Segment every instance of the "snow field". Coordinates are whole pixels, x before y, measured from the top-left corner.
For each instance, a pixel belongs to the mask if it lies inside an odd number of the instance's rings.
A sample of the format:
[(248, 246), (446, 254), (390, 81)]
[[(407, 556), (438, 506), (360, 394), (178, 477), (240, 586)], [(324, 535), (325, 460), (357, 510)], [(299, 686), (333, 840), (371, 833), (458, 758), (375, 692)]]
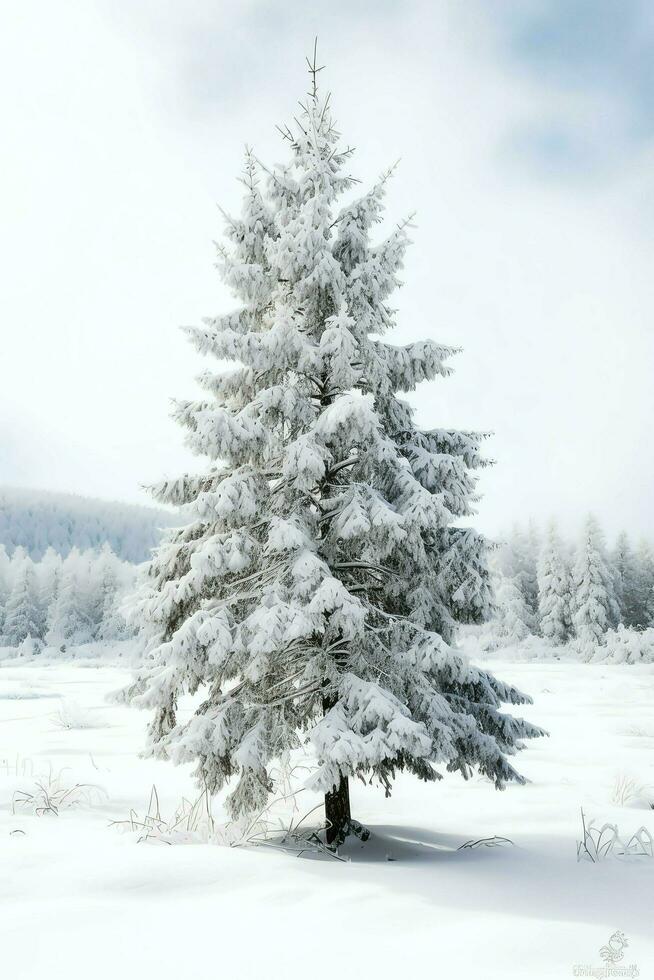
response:
[[(643, 977), (654, 971), (651, 901), (654, 860), (612, 858), (599, 864), (577, 863), (575, 849), (580, 832), (579, 807), (600, 823), (612, 821), (627, 835), (644, 825), (654, 831), (654, 712), (651, 697), (654, 667), (492, 661), (495, 675), (531, 693), (535, 703), (519, 712), (549, 730), (550, 738), (532, 741), (516, 761), (531, 783), (496, 792), (486, 779), (450, 776), (435, 786), (401, 775), (389, 801), (378, 788), (353, 785), (353, 814), (373, 830), (369, 844), (352, 843), (342, 850), (349, 863), (309, 855), (298, 858), (266, 847), (231, 848), (214, 844), (178, 845), (136, 842), (138, 835), (108, 825), (147, 808), (151, 786), (156, 783), (162, 814), (172, 814), (182, 797), (197, 798), (189, 768), (138, 758), (148, 714), (105, 702), (105, 695), (129, 679), (125, 670), (95, 661), (0, 663), (0, 883), (2, 964), (13, 977), (182, 977), (213, 969), (231, 977), (329, 977), (338, 957), (342, 976), (396, 977), (400, 972), (433, 977), (566, 977), (576, 964), (602, 965), (598, 950), (618, 928), (630, 938), (625, 962), (637, 964)], [(68, 788), (80, 782), (99, 786), (75, 807), (39, 817), (22, 807), (12, 814), (14, 793), (34, 790), (36, 778), (50, 774)], [(511, 838), (515, 846), (457, 850), (461, 843), (495, 835)], [(85, 728), (61, 727), (63, 717), (84, 722)], [(303, 812), (318, 800), (307, 794), (298, 803)], [(218, 799), (213, 810), (217, 822), (224, 819)]]

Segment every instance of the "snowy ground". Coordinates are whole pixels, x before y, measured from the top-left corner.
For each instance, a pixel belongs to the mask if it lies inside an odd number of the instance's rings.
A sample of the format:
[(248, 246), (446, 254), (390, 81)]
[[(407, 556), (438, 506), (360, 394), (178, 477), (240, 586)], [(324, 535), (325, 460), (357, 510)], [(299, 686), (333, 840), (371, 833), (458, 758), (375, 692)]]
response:
[[(599, 864), (576, 863), (581, 805), (589, 817), (615, 822), (626, 837), (644, 824), (654, 833), (654, 667), (495, 662), (494, 672), (533, 694), (535, 705), (524, 712), (551, 732), (551, 738), (531, 744), (517, 761), (532, 783), (497, 793), (485, 780), (451, 777), (434, 787), (401, 777), (390, 801), (377, 789), (354, 786), (354, 813), (374, 831), (371, 843), (349, 847), (350, 862), (292, 856), (272, 849), (144, 843), (108, 824), (147, 807), (151, 785), (156, 783), (163, 812), (174, 810), (181, 797), (195, 794), (188, 770), (138, 757), (146, 716), (105, 702), (105, 694), (127, 680), (126, 670), (103, 663), (0, 663), (0, 975), (15, 978), (164, 978), (212, 975), (234, 978), (411, 976), (468, 978), (569, 977), (577, 967), (601, 968), (600, 949), (617, 929), (625, 932), (630, 944), (618, 966), (638, 965), (641, 977), (654, 977), (652, 910), (654, 859), (616, 857)], [(98, 783), (107, 795), (94, 794), (82, 809), (62, 809), (58, 817), (11, 810), (15, 792), (35, 790), (35, 779), (50, 772), (65, 784)], [(457, 851), (462, 842), (494, 835), (509, 837), (515, 846)], [(61, 698), (69, 701), (63, 720), (98, 727), (60, 728)], [(622, 777), (632, 778), (621, 805), (613, 797)]]

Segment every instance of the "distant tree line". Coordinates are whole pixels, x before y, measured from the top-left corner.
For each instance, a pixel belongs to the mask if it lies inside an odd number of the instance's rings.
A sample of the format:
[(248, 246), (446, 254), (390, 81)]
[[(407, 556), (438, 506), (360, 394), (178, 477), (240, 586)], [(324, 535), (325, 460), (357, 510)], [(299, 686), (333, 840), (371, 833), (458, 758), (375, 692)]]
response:
[(99, 500), (68, 494), (16, 488), (0, 487), (0, 540), (11, 554), (16, 547), (22, 547), (34, 561), (40, 561), (50, 546), (59, 554), (66, 555), (74, 546), (82, 551), (101, 548), (106, 541), (120, 559), (139, 563), (149, 558), (151, 551), (159, 542), (162, 528), (175, 524), (178, 519), (174, 512), (152, 507)]
[(500, 547), (495, 560), (496, 609), (495, 630), (500, 646), (519, 642), (531, 635), (539, 635), (557, 646), (573, 641), (590, 660), (597, 646), (606, 640), (606, 634), (615, 630), (643, 631), (654, 627), (654, 553), (649, 542), (644, 539), (634, 548), (625, 532), (621, 533), (610, 551), (606, 548), (605, 537), (597, 520), (589, 515), (576, 544), (568, 543), (558, 533), (555, 523), (551, 523), (542, 537), (533, 523), (526, 530), (516, 526), (508, 539)]
[(131, 634), (119, 609), (125, 593), (133, 587), (137, 566), (120, 560), (106, 543), (102, 548), (82, 551), (74, 547), (64, 559), (50, 547), (39, 562), (34, 562), (23, 548), (17, 546), (10, 558), (4, 545), (0, 545), (0, 646), (15, 647), (30, 641), (37, 649), (45, 644), (59, 648), (95, 641), (114, 641), (126, 638)]

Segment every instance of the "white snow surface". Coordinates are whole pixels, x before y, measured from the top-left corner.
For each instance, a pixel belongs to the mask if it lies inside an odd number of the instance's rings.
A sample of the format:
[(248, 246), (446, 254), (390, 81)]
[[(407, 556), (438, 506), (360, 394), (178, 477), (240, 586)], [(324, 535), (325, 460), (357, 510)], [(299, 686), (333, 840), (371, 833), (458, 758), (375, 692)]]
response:
[[(654, 859), (611, 858), (599, 864), (576, 862), (581, 805), (588, 819), (615, 822), (624, 836), (644, 825), (654, 834), (654, 664), (632, 665), (491, 661), (496, 675), (533, 695), (534, 705), (519, 712), (549, 730), (550, 738), (535, 740), (517, 758), (518, 767), (532, 782), (497, 792), (486, 779), (463, 780), (457, 775), (427, 786), (403, 774), (388, 801), (378, 788), (353, 785), (353, 814), (373, 831), (369, 843), (349, 842), (342, 850), (349, 862), (311, 855), (299, 858), (267, 847), (145, 843), (109, 823), (146, 810), (151, 788), (156, 783), (162, 812), (172, 813), (182, 797), (197, 797), (189, 767), (138, 757), (145, 740), (146, 713), (105, 701), (107, 693), (129, 681), (127, 666), (96, 658), (70, 662), (8, 659), (0, 662), (0, 954), (1, 976), (24, 978), (175, 978), (213, 974), (233, 978), (355, 977), (552, 978), (571, 976), (576, 965), (604, 966), (599, 951), (617, 929), (629, 938), (622, 965), (637, 964), (641, 977), (654, 976), (652, 901)], [(11, 805), (16, 791), (34, 791), (36, 778), (50, 773), (66, 785), (89, 783), (100, 787), (84, 805), (41, 817)], [(495, 835), (511, 838), (515, 846), (456, 850), (463, 842)], [(618, 806), (615, 789), (620, 779), (632, 780), (634, 789)], [(318, 798), (302, 795), (299, 809), (308, 811)], [(214, 802), (214, 817), (222, 819), (219, 799)]]

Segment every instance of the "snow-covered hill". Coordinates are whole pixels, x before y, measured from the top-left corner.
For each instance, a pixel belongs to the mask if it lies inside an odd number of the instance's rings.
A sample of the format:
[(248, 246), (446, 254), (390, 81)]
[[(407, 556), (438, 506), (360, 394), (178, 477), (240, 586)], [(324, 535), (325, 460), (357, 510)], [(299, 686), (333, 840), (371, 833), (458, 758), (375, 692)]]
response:
[(82, 497), (75, 495), (3, 486), (0, 490), (0, 541), (11, 555), (15, 547), (22, 546), (34, 560), (39, 560), (49, 546), (65, 557), (74, 546), (80, 549), (97, 548), (108, 542), (117, 556), (124, 560), (137, 563), (146, 560), (151, 548), (159, 541), (160, 529), (176, 522), (176, 514), (162, 509)]

